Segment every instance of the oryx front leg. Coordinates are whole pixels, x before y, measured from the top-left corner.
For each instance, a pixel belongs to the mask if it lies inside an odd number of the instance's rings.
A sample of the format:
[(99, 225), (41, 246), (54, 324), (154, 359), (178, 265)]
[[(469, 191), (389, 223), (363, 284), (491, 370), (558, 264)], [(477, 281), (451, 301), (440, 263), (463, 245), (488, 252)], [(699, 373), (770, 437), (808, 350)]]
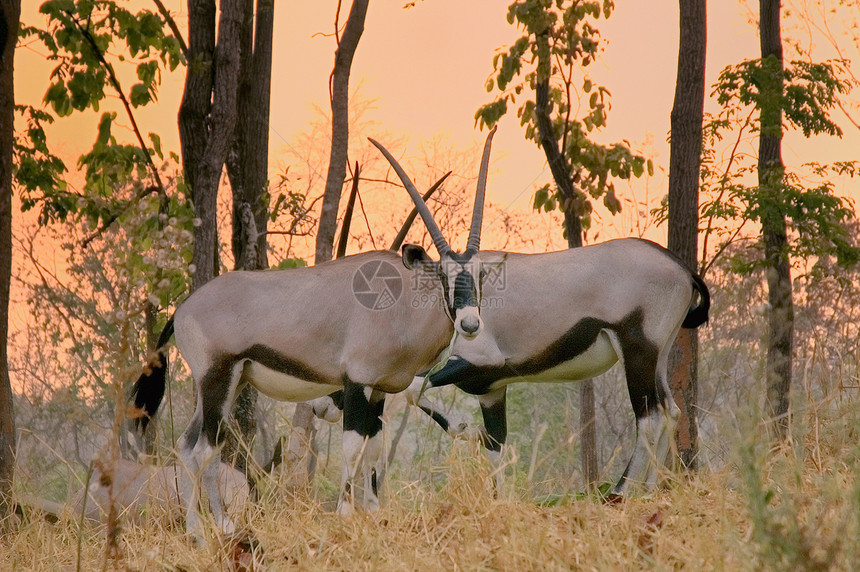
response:
[(354, 513), (355, 493), (355, 475), (364, 469), (364, 486), (362, 491), (363, 505), (367, 510), (375, 510), (379, 507), (376, 465), (382, 446), (382, 415), (384, 407), (384, 394), (362, 385), (347, 381), (344, 385), (343, 406), (343, 480), (338, 505), (338, 513), (346, 515)]
[(457, 421), (446, 415), (442, 406), (428, 399), (424, 393), (432, 385), (423, 377), (418, 374), (413, 380), (409, 387), (405, 390), (404, 394), (409, 404), (417, 407), (430, 417), (446, 432), (453, 438), (461, 437), (468, 428), (468, 424), (464, 421)]
[(504, 480), (504, 466), (502, 462), (502, 449), (506, 441), (507, 432), (506, 417), (506, 387), (478, 396), (484, 422), (484, 428), (480, 435), (494, 468), (493, 476), (497, 494), (501, 490)]

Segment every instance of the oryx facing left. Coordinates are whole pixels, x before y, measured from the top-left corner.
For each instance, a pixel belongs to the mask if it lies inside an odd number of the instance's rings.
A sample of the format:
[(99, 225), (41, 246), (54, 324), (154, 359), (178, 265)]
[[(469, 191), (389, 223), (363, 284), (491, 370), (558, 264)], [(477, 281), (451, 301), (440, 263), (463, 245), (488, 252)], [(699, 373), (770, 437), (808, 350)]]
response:
[[(467, 250), (464, 254), (453, 253), (420, 195), (395, 159), (379, 143), (373, 142), (387, 158), (412, 197), (440, 255), (440, 261), (432, 264), (423, 248), (406, 245), (402, 258), (392, 251), (375, 251), (351, 256), (307, 268), (257, 272), (231, 271), (205, 284), (180, 305), (160, 336), (156, 358), (134, 386), (131, 399), (147, 415), (136, 420), (141, 427), (156, 413), (163, 395), (168, 341), (175, 332), (176, 345), (189, 366), (197, 388), (196, 410), (178, 443), (179, 455), (193, 473), (199, 472), (217, 525), (228, 534), (236, 527), (225, 511), (217, 488), (219, 446), (239, 383), (249, 383), (271, 398), (288, 401), (306, 401), (343, 389), (343, 481), (337, 509), (342, 513), (352, 512), (352, 476), (363, 462), (374, 463), (379, 453), (384, 393), (398, 392), (408, 387), (416, 373), (429, 367), (450, 341), (455, 329), (463, 339), (475, 338), (481, 332), (479, 240), (492, 132), (484, 147)], [(384, 267), (386, 280), (411, 285), (414, 274), (428, 272), (427, 281), (443, 304), (415, 305), (407, 292), (391, 297), (383, 306), (361, 303), (353, 286), (361, 269)], [(186, 507), (188, 532), (201, 536), (197, 487)], [(371, 509), (378, 506), (375, 471), (365, 472), (364, 504)]]

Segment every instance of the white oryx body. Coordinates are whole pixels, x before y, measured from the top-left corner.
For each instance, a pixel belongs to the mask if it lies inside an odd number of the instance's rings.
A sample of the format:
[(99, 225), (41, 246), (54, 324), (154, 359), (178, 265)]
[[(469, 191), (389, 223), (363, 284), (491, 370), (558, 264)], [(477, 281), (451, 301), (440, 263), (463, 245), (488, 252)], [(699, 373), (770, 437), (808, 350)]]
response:
[[(359, 254), (309, 268), (256, 272), (237, 271), (224, 274), (206, 284), (178, 308), (174, 316), (176, 343), (196, 379), (202, 379), (215, 361), (224, 356), (238, 356), (241, 362), (230, 365), (235, 369), (243, 368), (245, 379), (266, 395), (283, 401), (304, 401), (327, 395), (341, 388), (345, 379), (386, 392), (399, 392), (413, 380), (410, 370), (432, 361), (449, 341), (452, 333), (450, 321), (440, 319), (439, 308), (413, 308), (407, 290), (413, 274), (403, 264), (399, 255), (386, 251)], [(353, 277), (364, 264), (385, 264), (388, 270), (397, 270), (404, 292), (389, 308), (373, 309), (359, 303), (353, 291)]]
[(453, 384), (479, 398), (486, 425), (481, 435), (490, 451), (497, 455), (506, 438), (505, 389), (510, 383), (579, 381), (601, 374), (621, 360), (637, 422), (637, 440), (631, 460), (614, 492), (622, 493), (637, 482), (652, 487), (656, 482), (658, 463), (665, 459), (678, 409), (671, 397), (667, 378), (668, 354), (681, 326), (696, 327), (706, 320), (710, 297), (703, 282), (667, 250), (651, 242), (638, 239), (619, 239), (596, 245), (545, 254), (530, 255), (481, 252), (482, 262), (503, 261), (504, 269), (496, 280), (484, 282), (482, 294), (484, 328), (474, 340), (458, 340), (453, 348), (451, 361), (425, 384), (424, 376), (416, 377), (407, 394), (408, 399), (428, 413), (453, 435), (463, 431), (463, 425), (453, 426), (421, 392), (424, 387)]
[[(219, 527), (229, 532), (233, 526), (214, 491), (217, 446), (226, 430), (221, 421), (229, 418), (239, 382), (248, 382), (264, 394), (279, 400), (306, 401), (342, 390), (356, 403), (352, 412), (345, 398), (344, 489), (338, 508), (343, 512), (351, 511), (351, 478), (361, 463), (363, 440), (380, 432), (384, 393), (403, 391), (419, 371), (429, 366), (450, 340), (453, 330), (451, 322), (439, 307), (413, 308), (407, 288), (413, 275), (394, 252), (383, 251), (355, 255), (309, 268), (255, 272), (231, 272), (214, 279), (199, 289), (178, 308), (173, 319), (176, 344), (198, 385), (198, 398), (195, 412), (178, 445), (184, 463), (193, 471), (200, 471)], [(369, 264), (386, 265), (389, 280), (400, 280), (404, 293), (388, 307), (376, 310), (360, 303), (353, 292), (353, 280), (360, 267)], [(188, 530), (200, 535), (196, 497), (188, 502)], [(375, 473), (367, 472), (365, 500), (375, 509)], [(365, 447), (364, 462), (374, 464), (379, 447), (375, 440)]]

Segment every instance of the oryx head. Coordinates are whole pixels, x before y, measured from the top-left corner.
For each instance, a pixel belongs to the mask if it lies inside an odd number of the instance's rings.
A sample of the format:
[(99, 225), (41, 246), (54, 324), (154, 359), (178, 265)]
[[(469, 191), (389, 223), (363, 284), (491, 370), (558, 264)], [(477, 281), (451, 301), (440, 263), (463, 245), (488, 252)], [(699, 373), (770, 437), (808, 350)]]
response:
[(481, 297), (482, 265), (479, 252), (484, 200), (491, 142), (496, 129), (490, 131), (485, 143), (478, 180), (470, 232), (465, 252), (459, 253), (453, 251), (444, 237), (420, 194), (394, 157), (379, 142), (369, 139), (385, 156), (403, 183), (421, 216), (439, 254), (440, 261), (433, 261), (422, 247), (415, 245), (404, 245), (402, 253), (403, 262), (407, 268), (434, 273), (440, 281), (444, 298), (444, 307), (457, 332), (467, 338), (474, 338), (479, 334), (483, 326), (480, 314)]

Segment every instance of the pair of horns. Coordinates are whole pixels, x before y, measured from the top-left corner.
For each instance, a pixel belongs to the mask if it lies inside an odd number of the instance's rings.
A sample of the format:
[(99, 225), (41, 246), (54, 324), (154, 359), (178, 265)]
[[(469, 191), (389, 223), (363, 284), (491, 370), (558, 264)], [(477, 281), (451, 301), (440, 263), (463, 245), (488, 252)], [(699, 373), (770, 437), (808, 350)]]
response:
[[(418, 212), (422, 218), (440, 256), (450, 253), (451, 249), (441, 232), (423, 198), (412, 182), (394, 157), (379, 143), (371, 138), (370, 142), (379, 149), (389, 162), (401, 180), (413, 201)], [(466, 251), (473, 254), (479, 250), (488, 167), (492, 139), (496, 130), (495, 126), (489, 133), (485, 142), (481, 164), (478, 177), (477, 188), (470, 231)]]

